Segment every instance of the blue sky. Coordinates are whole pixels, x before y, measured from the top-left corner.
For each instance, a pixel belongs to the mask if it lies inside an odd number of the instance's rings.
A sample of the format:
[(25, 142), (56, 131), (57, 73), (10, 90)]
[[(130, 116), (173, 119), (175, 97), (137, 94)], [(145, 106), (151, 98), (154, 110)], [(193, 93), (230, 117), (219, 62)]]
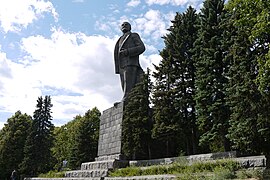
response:
[(112, 106), (114, 102), (122, 100), (122, 92), (118, 75), (114, 74), (113, 53), (114, 46), (118, 38), (122, 34), (118, 26), (124, 21), (129, 21), (132, 26), (132, 31), (139, 33), (146, 46), (146, 52), (139, 57), (144, 70), (148, 67), (153, 70), (153, 64), (158, 64), (160, 60), (159, 52), (164, 46), (161, 37), (167, 33), (166, 29), (170, 27), (170, 22), (174, 17), (176, 12), (183, 12), (190, 5), (199, 10), (202, 5), (202, 0), (95, 0), (9, 0), (0, 2), (0, 129), (8, 119), (18, 110), (31, 116), (35, 109), (36, 101), (39, 96), (51, 95), (53, 106), (52, 111), (55, 125), (61, 125), (71, 120), (78, 114), (84, 114), (87, 110), (96, 106), (102, 111)]

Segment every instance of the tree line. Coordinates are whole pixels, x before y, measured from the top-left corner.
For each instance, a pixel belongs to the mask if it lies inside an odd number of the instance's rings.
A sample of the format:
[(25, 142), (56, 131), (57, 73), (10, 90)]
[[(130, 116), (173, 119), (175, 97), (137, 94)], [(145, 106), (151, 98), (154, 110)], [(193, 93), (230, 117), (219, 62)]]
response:
[[(270, 83), (269, 79), (270, 55), (269, 47), (270, 37), (270, 2), (262, 0), (230, 0), (225, 4), (223, 0), (205, 0), (199, 13), (192, 6), (182, 13), (177, 12), (167, 33), (163, 38), (166, 46), (159, 52), (162, 59), (153, 72), (154, 82), (146, 82), (150, 75), (146, 75), (145, 81), (137, 86), (132, 93), (138, 94), (136, 95), (131, 94), (126, 108), (127, 112), (123, 122), (130, 126), (123, 126), (123, 150), (129, 159), (165, 157), (222, 151), (236, 150), (242, 155), (264, 154), (269, 162), (270, 150)], [(140, 110), (144, 104), (148, 105), (144, 111)], [(151, 101), (152, 107), (149, 107), (149, 98)], [(142, 94), (148, 97), (144, 98)]]
[[(60, 127), (55, 127), (52, 123), (52, 113), (51, 108), (53, 107), (50, 96), (45, 96), (44, 99), (41, 95), (37, 101), (36, 109), (33, 114), (33, 117), (18, 111), (11, 117), (7, 121), (0, 133), (0, 179), (10, 179), (11, 171), (16, 170), (21, 179), (26, 176), (29, 177), (35, 177), (42, 173), (45, 173), (51, 170), (63, 170), (63, 168), (74, 169), (78, 169), (83, 161), (84, 162), (93, 161), (97, 154), (99, 126), (99, 118), (101, 114), (97, 108), (90, 109), (83, 116), (79, 115), (66, 124)], [(68, 162), (65, 168), (63, 164), (64, 161)]]

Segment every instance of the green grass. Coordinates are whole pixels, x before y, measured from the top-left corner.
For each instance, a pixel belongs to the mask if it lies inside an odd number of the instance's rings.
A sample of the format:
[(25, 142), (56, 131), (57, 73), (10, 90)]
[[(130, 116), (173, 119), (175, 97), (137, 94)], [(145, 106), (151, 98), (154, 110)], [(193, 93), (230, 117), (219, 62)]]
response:
[(161, 165), (145, 167), (129, 167), (112, 171), (110, 174), (111, 177), (130, 176), (156, 175), (163, 174), (172, 174), (177, 175), (178, 179), (183, 180), (188, 180), (192, 179), (197, 180), (202, 180), (200, 179), (208, 180), (234, 179), (239, 178), (237, 179), (255, 178), (260, 179), (261, 176), (259, 171), (244, 171), (237, 162), (232, 160), (227, 159), (225, 160), (209, 161), (203, 162), (199, 162), (189, 165), (185, 162), (180, 162), (174, 163), (170, 165)]
[(241, 169), (243, 170), (237, 171), (237, 177), (242, 179), (253, 178), (263, 179), (263, 172), (259, 170), (254, 169), (256, 170), (251, 169), (253, 170)]
[(60, 178), (65, 176), (65, 171), (59, 171), (61, 172), (55, 171), (50, 171), (47, 173), (41, 174), (40, 173), (38, 177), (43, 178)]
[[(250, 170), (244, 169), (235, 161), (229, 159), (213, 161), (207, 161), (194, 163), (190, 166), (186, 160), (180, 160), (170, 165), (160, 165), (144, 167), (129, 167), (120, 169), (110, 172), (109, 176), (114, 177), (136, 176), (151, 175), (169, 174), (173, 174), (177, 176), (179, 180), (214, 180), (235, 179), (243, 179), (254, 178), (258, 180), (262, 180), (262, 171), (258, 170)], [(39, 177), (48, 178), (59, 178), (64, 177), (65, 171), (58, 172), (56, 171), (51, 171), (45, 174), (40, 174)]]

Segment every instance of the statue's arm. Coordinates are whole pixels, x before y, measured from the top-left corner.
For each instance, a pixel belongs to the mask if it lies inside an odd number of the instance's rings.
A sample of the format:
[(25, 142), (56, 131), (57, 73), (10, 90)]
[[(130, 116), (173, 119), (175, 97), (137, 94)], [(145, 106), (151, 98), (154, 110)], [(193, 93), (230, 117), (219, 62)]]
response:
[(135, 46), (133, 47), (128, 48), (128, 52), (129, 56), (136, 56), (142, 54), (145, 50), (145, 46), (140, 37), (137, 33), (132, 33), (131, 36), (133, 37), (131, 37)]
[(115, 73), (118, 74), (119, 74), (119, 64), (118, 49), (119, 49), (118, 42), (120, 40), (118, 40), (115, 46), (114, 53), (115, 68)]

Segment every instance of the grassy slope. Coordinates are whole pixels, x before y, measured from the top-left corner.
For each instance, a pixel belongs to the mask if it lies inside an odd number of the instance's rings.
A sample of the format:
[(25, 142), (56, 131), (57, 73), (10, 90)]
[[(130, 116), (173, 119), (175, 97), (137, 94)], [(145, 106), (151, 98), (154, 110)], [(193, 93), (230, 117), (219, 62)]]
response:
[(138, 176), (147, 175), (168, 174), (172, 174), (177, 175), (178, 178), (182, 180), (188, 180), (192, 179), (194, 180), (207, 179), (211, 180), (234, 179), (247, 179), (249, 178), (262, 179), (262, 172), (259, 170), (251, 170), (243, 169), (237, 162), (232, 160), (227, 159), (225, 160), (209, 161), (203, 162), (199, 162), (189, 165), (185, 162), (180, 162), (174, 163), (170, 165), (163, 165), (144, 167), (130, 167), (116, 170), (110, 173), (110, 176), (114, 177), (125, 176)]

